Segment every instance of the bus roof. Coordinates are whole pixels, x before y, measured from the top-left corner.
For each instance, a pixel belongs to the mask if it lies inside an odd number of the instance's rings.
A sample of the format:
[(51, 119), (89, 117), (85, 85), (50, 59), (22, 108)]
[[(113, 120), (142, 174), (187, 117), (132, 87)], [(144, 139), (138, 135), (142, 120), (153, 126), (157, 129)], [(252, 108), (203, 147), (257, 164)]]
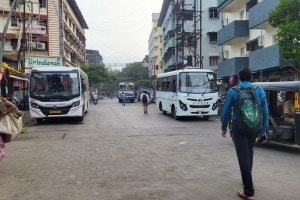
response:
[(184, 68), (186, 69), (182, 69), (174, 71), (164, 73), (160, 74), (157, 75), (157, 78), (170, 76), (178, 74), (182, 72), (198, 72), (209, 73), (207, 72), (213, 73), (213, 71), (208, 69), (192, 68)]
[(56, 66), (54, 67), (38, 67), (32, 68), (31, 72), (32, 71), (46, 71), (44, 72), (49, 71), (69, 71), (76, 70), (80, 70), (80, 68), (78, 67), (74, 67), (60, 66)]

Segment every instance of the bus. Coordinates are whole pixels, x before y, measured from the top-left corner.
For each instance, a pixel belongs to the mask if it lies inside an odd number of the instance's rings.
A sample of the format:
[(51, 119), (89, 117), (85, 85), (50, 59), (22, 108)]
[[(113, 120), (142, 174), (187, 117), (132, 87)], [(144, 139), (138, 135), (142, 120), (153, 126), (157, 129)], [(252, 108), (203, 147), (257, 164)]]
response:
[(59, 67), (45, 67), (33, 68), (30, 73), (29, 92), (29, 110), (31, 118), (35, 118), (38, 124), (42, 122), (42, 119), (64, 117), (71, 117), (76, 118), (79, 122), (83, 121), (84, 114), (86, 113), (89, 106), (89, 84), (88, 77), (80, 68), (74, 67), (68, 67), (63, 66)]
[(128, 101), (134, 103), (136, 97), (135, 96), (135, 90), (134, 92), (135, 87), (133, 82), (121, 82), (120, 81), (119, 86), (118, 99), (120, 104), (122, 101), (122, 92), (126, 93), (125, 94), (125, 101)]
[(183, 69), (164, 73), (157, 75), (156, 96), (156, 104), (158, 108), (164, 115), (170, 113), (173, 118), (177, 119), (181, 117), (195, 116), (199, 116), (206, 120), (208, 120), (210, 116), (214, 116), (218, 114), (217, 103), (218, 97), (218, 93), (216, 77), (215, 73), (211, 70), (208, 70), (196, 68)]

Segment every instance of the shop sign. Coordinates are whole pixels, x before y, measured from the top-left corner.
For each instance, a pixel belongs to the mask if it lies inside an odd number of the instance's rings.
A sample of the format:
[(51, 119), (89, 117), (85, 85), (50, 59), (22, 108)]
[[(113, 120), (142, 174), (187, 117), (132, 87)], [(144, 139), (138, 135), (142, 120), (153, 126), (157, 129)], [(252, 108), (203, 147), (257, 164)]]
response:
[(58, 66), (62, 66), (62, 59), (58, 57), (26, 57), (25, 60), (25, 69), (30, 69), (34, 67), (47, 67)]

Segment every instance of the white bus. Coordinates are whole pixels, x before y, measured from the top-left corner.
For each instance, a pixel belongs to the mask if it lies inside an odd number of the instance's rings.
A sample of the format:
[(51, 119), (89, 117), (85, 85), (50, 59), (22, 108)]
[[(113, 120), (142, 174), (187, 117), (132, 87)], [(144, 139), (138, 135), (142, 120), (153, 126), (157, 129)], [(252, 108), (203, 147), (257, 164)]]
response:
[(75, 117), (78, 121), (82, 121), (85, 113), (86, 113), (89, 106), (89, 84), (88, 77), (80, 68), (74, 67), (41, 67), (37, 68), (33, 68), (30, 73), (29, 94), (29, 110), (31, 118), (37, 118), (37, 123), (41, 123), (43, 119), (47, 118), (68, 117)]
[(213, 116), (218, 114), (217, 104), (216, 103), (218, 99), (218, 92), (217, 88), (216, 77), (213, 71), (196, 68), (190, 69), (185, 69), (173, 71), (157, 75), (156, 98), (156, 103), (159, 110), (164, 114), (171, 113), (172, 117), (176, 119), (180, 117), (187, 116), (200, 116), (207, 120), (209, 116)]
[(128, 101), (134, 103), (136, 97), (135, 96), (135, 86), (133, 82), (120, 82), (119, 85), (119, 89), (118, 98), (120, 103), (122, 102), (122, 98), (121, 100), (122, 95), (121, 95), (123, 91), (125, 94), (125, 101)]

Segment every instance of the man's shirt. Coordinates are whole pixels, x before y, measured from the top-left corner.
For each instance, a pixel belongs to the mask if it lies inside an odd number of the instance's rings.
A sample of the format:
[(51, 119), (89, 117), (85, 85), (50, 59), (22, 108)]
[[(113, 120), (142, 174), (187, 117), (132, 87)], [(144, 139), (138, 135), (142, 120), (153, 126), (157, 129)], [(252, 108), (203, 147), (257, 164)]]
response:
[[(238, 91), (232, 88), (228, 91), (225, 102), (222, 109), (221, 119), (222, 123), (222, 127), (221, 127), (223, 131), (227, 130), (227, 127), (230, 120), (236, 121), (236, 116), (234, 112), (234, 111), (236, 107), (238, 95)], [(269, 117), (268, 110), (268, 106), (265, 91), (260, 87), (255, 88), (255, 93), (257, 97), (262, 109), (263, 119), (263, 124), (262, 128), (259, 133), (261, 137), (265, 134), (268, 128)], [(240, 83), (241, 88), (242, 87), (247, 88), (252, 86), (251, 82), (247, 81), (244, 81)]]

